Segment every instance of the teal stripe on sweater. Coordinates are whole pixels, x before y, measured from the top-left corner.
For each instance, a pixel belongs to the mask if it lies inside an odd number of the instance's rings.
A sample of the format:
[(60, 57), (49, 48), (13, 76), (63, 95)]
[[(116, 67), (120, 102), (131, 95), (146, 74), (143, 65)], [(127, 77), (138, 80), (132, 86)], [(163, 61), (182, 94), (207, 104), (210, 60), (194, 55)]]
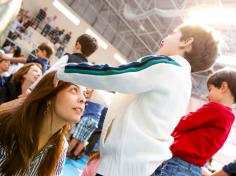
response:
[(101, 70), (94, 70), (86, 69), (88, 70), (77, 69), (69, 68), (65, 68), (65, 73), (76, 73), (92, 75), (104, 75), (102, 76), (112, 75), (121, 74), (129, 72), (137, 72), (145, 69), (151, 66), (162, 63), (176, 65), (176, 66), (180, 66), (177, 62), (168, 60), (166, 59), (159, 59), (157, 60), (151, 60), (145, 64), (139, 67), (133, 67), (127, 68), (123, 70), (116, 70), (111, 68), (110, 70), (105, 70), (107, 71)]

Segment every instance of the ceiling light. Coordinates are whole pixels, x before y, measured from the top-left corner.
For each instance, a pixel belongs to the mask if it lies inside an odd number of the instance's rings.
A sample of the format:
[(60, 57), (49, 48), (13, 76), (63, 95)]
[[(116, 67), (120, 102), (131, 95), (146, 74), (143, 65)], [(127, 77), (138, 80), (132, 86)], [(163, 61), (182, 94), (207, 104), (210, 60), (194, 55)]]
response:
[(54, 0), (53, 5), (54, 6), (64, 15), (73, 23), (78, 26), (80, 22), (80, 20), (69, 10), (60, 2), (58, 0)]
[(108, 48), (108, 44), (105, 43), (101, 38), (97, 36), (97, 34), (90, 29), (87, 29), (85, 33), (90, 35), (97, 39), (98, 43), (102, 48), (106, 50)]
[(231, 8), (228, 8), (217, 7), (213, 8), (198, 8), (190, 10), (187, 14), (186, 22), (196, 23), (205, 24), (235, 24), (236, 13), (235, 9)]

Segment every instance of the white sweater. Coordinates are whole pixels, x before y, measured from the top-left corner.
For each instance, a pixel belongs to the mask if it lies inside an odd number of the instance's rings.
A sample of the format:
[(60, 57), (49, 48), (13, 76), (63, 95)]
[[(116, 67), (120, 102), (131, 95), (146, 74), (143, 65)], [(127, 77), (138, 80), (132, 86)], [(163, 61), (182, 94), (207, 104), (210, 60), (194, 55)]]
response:
[(102, 132), (101, 141), (101, 161), (97, 173), (106, 176), (150, 176), (163, 161), (168, 159), (172, 156), (169, 147), (173, 141), (171, 134), (178, 122), (181, 116), (185, 114), (190, 97), (191, 91), (191, 82), (190, 65), (185, 59), (179, 56), (171, 56), (172, 60), (164, 56), (146, 56), (139, 61), (116, 68), (105, 65), (95, 66), (85, 64), (74, 66), (68, 66), (59, 70), (57, 74), (59, 79), (70, 82), (97, 89), (110, 90), (119, 92), (114, 97), (105, 120)]

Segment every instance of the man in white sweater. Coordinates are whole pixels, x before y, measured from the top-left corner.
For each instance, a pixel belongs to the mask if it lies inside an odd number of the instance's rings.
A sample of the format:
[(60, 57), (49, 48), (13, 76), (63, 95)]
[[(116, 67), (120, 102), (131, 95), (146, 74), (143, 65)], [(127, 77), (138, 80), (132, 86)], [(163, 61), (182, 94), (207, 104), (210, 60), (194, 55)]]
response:
[(191, 93), (191, 73), (208, 69), (215, 61), (218, 49), (217, 42), (212, 33), (202, 26), (194, 25), (181, 25), (161, 42), (160, 47), (156, 55), (151, 55), (140, 58), (138, 61), (116, 67), (110, 67), (107, 65), (92, 65), (87, 63), (83, 63), (78, 65), (68, 65), (60, 69), (57, 74), (58, 79), (93, 88), (118, 92), (114, 97), (103, 126), (101, 141), (101, 162), (97, 171), (97, 175), (110, 176), (150, 176), (162, 162), (170, 158), (171, 154), (169, 147), (172, 143), (171, 133), (177, 124), (181, 116), (184, 115), (188, 105)]

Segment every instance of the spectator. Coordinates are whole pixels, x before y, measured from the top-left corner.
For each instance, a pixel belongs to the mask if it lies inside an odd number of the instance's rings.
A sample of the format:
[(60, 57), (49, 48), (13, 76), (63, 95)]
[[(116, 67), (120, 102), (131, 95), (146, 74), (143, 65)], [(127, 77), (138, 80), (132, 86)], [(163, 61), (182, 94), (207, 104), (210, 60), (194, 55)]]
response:
[(55, 21), (57, 18), (57, 16), (52, 17), (54, 18), (50, 17), (47, 18), (47, 23), (44, 27), (41, 33), (44, 37), (46, 37), (50, 31), (54, 26), (55, 25)]
[(42, 21), (46, 18), (47, 14), (47, 7), (44, 8), (39, 10), (39, 11), (35, 18), (34, 25), (34, 29), (36, 30)]
[(41, 64), (42, 68), (42, 72), (44, 73), (48, 68), (49, 59), (53, 52), (51, 48), (52, 47), (50, 47), (44, 43), (38, 46), (38, 49), (36, 49), (36, 57), (38, 58), (30, 57), (27, 58), (24, 56), (10, 58), (3, 54), (0, 54), (0, 58), (7, 59), (5, 60), (10, 60), (11, 62), (22, 63), (28, 63), (32, 62)]
[[(55, 63), (47, 72), (55, 71), (63, 65), (64, 65), (67, 63), (77, 63), (88, 62), (87, 57), (88, 57), (94, 53), (97, 49), (98, 48), (98, 44), (96, 39), (90, 35), (86, 34), (82, 34), (82, 35), (78, 37), (74, 46), (73, 50), (73, 54), (66, 54)], [(33, 88), (37, 83), (37, 81), (32, 85), (30, 89), (34, 89)], [(30, 92), (30, 90), (27, 91)]]
[(63, 40), (62, 38), (62, 42), (64, 45), (68, 44), (71, 38), (71, 34), (73, 33), (70, 32), (66, 34), (65, 33)]
[[(174, 141), (170, 148), (173, 155), (172, 158), (164, 162), (162, 166), (156, 170), (156, 174), (153, 174), (153, 176), (165, 175), (172, 176), (180, 176), (184, 175), (201, 176), (201, 169), (214, 154), (222, 147), (228, 136), (234, 121), (235, 117), (232, 108), (233, 105), (236, 101), (236, 89), (235, 85), (236, 79), (236, 70), (232, 69), (222, 69), (212, 74), (208, 79), (207, 84), (209, 92), (207, 97), (209, 102), (204, 105), (199, 109), (184, 116), (182, 118), (172, 134)], [(178, 172), (173, 172), (173, 170), (178, 170)]]
[(0, 89), (0, 104), (16, 99), (16, 98), (27, 90), (30, 86), (32, 84), (38, 79), (38, 77), (42, 75), (41, 67), (42, 66), (36, 63), (29, 63), (20, 68), (15, 74), (13, 74), (9, 81), (2, 87)]
[(88, 88), (87, 87), (85, 95), (86, 99), (85, 110), (83, 115), (79, 123), (74, 126), (71, 131), (72, 137), (69, 144), (68, 153), (71, 159), (77, 159), (80, 155), (87, 143), (89, 138), (98, 126), (99, 121), (102, 114), (102, 112), (105, 107), (100, 104), (96, 103), (91, 100), (92, 96), (93, 90)]
[(13, 109), (9, 109), (8, 111), (0, 112), (0, 175), (22, 175), (33, 176), (37, 175), (42, 176), (58, 176), (62, 175), (62, 168), (64, 164), (68, 145), (65, 138), (66, 133), (69, 125), (78, 121), (83, 112), (84, 108), (85, 99), (83, 95), (82, 90), (79, 86), (66, 82), (61, 81), (56, 87), (53, 86), (53, 82), (55, 71), (46, 75), (39, 83), (29, 96), (25, 100), (22, 105), (21, 103)]

